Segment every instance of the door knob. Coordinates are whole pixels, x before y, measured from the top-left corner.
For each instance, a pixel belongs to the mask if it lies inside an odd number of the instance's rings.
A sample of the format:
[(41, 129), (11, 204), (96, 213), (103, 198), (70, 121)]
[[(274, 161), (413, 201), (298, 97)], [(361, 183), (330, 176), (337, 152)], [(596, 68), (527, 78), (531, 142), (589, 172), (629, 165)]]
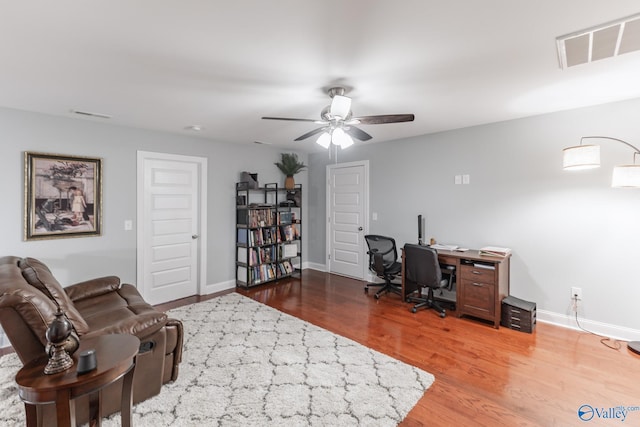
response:
[(196, 234), (193, 234), (192, 236), (192, 240), (193, 238), (194, 240), (198, 238), (200, 236)]
[(358, 230), (358, 231), (362, 231), (363, 229), (363, 227), (359, 227)]

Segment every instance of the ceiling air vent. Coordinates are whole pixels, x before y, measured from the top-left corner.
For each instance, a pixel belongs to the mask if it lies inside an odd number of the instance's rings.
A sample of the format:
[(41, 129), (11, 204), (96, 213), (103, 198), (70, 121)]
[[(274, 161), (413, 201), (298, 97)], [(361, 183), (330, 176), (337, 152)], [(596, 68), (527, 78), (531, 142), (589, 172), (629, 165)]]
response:
[(562, 69), (624, 54), (640, 50), (640, 13), (632, 16), (562, 36), (556, 39), (560, 65)]

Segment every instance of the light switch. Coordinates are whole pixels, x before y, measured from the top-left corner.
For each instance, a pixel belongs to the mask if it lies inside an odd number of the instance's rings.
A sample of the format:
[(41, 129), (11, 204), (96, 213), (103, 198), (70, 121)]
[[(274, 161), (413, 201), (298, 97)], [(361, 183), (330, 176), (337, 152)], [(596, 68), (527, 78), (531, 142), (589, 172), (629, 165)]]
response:
[(133, 227), (133, 221), (131, 220), (125, 220), (124, 225), (124, 230), (127, 231), (131, 231)]
[(470, 175), (466, 174), (462, 176), (462, 183), (466, 185), (466, 184), (470, 184)]
[(458, 185), (462, 184), (462, 176), (460, 175), (455, 175), (455, 177), (454, 181), (456, 185)]

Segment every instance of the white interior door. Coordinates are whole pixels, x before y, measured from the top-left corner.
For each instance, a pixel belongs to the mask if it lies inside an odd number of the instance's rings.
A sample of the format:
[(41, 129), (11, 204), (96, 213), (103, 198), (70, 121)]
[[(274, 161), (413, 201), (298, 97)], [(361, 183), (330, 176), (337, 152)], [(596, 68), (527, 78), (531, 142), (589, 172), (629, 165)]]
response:
[(201, 196), (206, 170), (206, 159), (154, 153), (139, 152), (138, 157), (138, 284), (146, 301), (152, 304), (157, 304), (199, 294), (199, 268), (203, 242), (200, 217), (202, 204)]
[(356, 278), (363, 280), (368, 261), (364, 244), (364, 236), (368, 226), (368, 162), (355, 162), (328, 166), (327, 213), (328, 220), (327, 237), (328, 258), (329, 272)]

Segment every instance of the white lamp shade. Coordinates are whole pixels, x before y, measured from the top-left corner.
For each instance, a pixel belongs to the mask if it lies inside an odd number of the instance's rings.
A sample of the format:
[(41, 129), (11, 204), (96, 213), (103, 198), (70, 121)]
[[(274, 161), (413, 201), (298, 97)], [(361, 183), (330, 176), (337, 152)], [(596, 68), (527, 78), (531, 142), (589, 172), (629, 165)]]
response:
[(563, 150), (563, 169), (568, 170), (578, 170), (596, 168), (600, 166), (600, 145), (580, 145), (578, 146), (568, 147)]
[(350, 111), (351, 103), (351, 98), (344, 96), (338, 95), (334, 95), (331, 103), (330, 110), (330, 115), (335, 117), (339, 117), (345, 119), (348, 115)]
[(315, 142), (324, 148), (328, 148), (331, 143), (331, 135), (327, 132), (323, 132), (320, 136)]
[(342, 128), (337, 128), (333, 131), (332, 138), (332, 142), (336, 145), (340, 146), (343, 149), (347, 148), (352, 145), (353, 145), (353, 141), (351, 137), (347, 134), (346, 134)]
[(612, 177), (612, 187), (631, 188), (640, 188), (640, 165), (623, 165), (614, 167)]
[(349, 147), (354, 144), (354, 142), (352, 138), (347, 134), (345, 133), (344, 137), (341, 144), (341, 148), (344, 149), (345, 149)]

